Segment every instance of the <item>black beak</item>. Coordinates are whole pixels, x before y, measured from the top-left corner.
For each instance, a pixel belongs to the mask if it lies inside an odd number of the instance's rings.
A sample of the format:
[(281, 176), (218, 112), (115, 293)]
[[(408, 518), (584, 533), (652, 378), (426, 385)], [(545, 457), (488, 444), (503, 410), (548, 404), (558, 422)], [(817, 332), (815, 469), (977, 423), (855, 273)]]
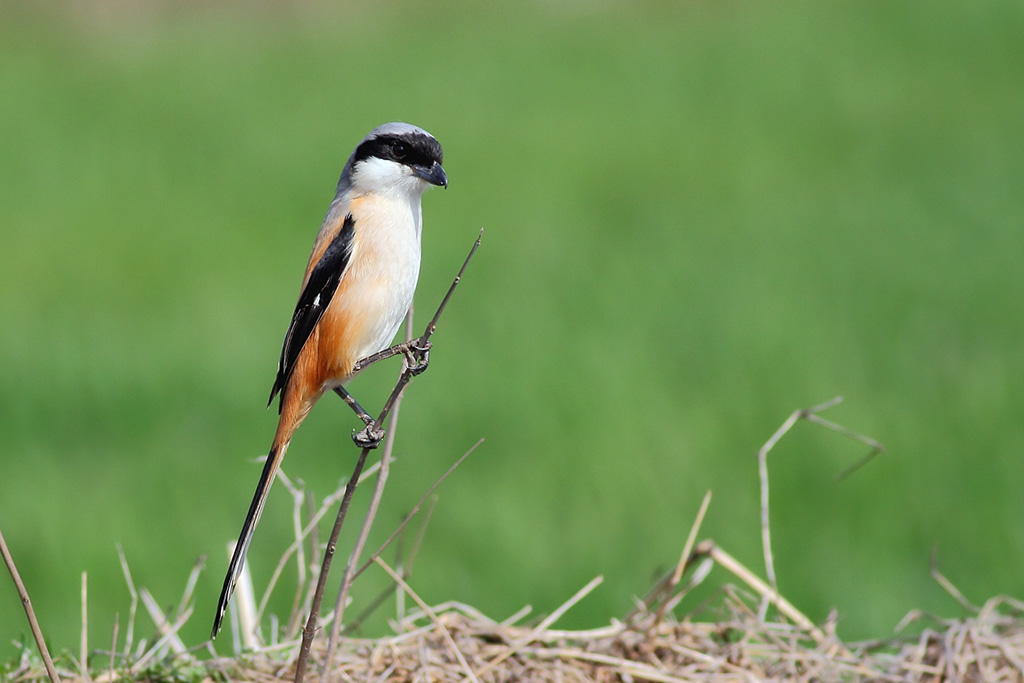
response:
[(448, 184), (447, 176), (440, 163), (435, 161), (429, 168), (417, 165), (412, 167), (415, 175), (420, 178), (434, 185), (447, 188)]

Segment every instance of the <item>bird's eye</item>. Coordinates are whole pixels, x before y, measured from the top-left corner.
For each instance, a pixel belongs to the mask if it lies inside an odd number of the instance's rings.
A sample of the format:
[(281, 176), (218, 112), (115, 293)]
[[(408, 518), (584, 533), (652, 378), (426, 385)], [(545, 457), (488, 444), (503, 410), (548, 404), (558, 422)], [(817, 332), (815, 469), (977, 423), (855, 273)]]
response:
[(392, 147), (392, 153), (396, 159), (400, 160), (405, 158), (407, 154), (407, 149), (406, 145), (400, 142), (395, 142)]

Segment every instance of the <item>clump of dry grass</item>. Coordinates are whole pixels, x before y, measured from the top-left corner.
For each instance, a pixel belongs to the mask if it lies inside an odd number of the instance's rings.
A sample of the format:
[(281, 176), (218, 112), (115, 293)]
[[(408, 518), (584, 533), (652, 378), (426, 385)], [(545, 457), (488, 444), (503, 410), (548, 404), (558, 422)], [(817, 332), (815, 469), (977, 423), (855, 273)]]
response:
[[(417, 541), (399, 573), (381, 559), (382, 546), (356, 571), (355, 557), (349, 558), (353, 577), (373, 563), (390, 576), (401, 604), (416, 604), (392, 622), (393, 634), (379, 639), (316, 637), (303, 668), (306, 681), (624, 681), (689, 682), (821, 681), (1024, 682), (1024, 603), (1005, 597), (993, 598), (979, 608), (972, 605), (933, 567), (933, 577), (973, 615), (963, 619), (944, 620), (914, 612), (902, 620), (894, 637), (865, 642), (842, 642), (835, 633), (835, 615), (816, 625), (780, 594), (775, 584), (769, 533), (767, 459), (772, 448), (797, 422), (808, 421), (856, 438), (871, 447), (872, 455), (883, 450), (881, 445), (819, 417), (836, 400), (811, 409), (794, 412), (759, 452), (764, 580), (711, 540), (696, 541), (711, 498), (706, 495), (687, 537), (678, 564), (626, 615), (600, 628), (583, 631), (557, 630), (557, 621), (602, 581), (597, 577), (549, 615), (532, 624), (525, 623), (529, 608), (498, 622), (469, 606), (452, 602), (431, 607), (422, 601), (407, 580)], [(291, 616), (285, 621), (262, 617), (267, 597), (257, 606), (253, 590), (241, 589), (232, 619), (231, 655), (220, 655), (209, 642), (189, 649), (177, 634), (192, 613), (192, 589), (201, 566), (197, 564), (176, 609), (165, 615), (145, 589), (136, 590), (122, 553), (122, 565), (133, 601), (122, 646), (116, 622), (110, 651), (89, 653), (84, 636), (78, 659), (66, 655), (50, 675), (99, 683), (156, 679), (276, 681), (294, 679), (302, 648), (301, 617), (309, 608), (317, 572), (306, 572), (323, 549), (315, 536), (316, 525), (341, 494), (341, 489), (313, 510), (304, 491), (283, 478), (294, 499), (296, 537), (270, 580), (269, 595), (286, 565), (295, 560), (300, 576)], [(11, 666), (5, 678), (13, 683), (42, 680), (48, 676), (42, 660), (25, 647), (21, 661)], [(725, 573), (713, 599), (684, 614), (679, 606), (693, 588)], [(135, 640), (135, 611), (139, 600), (155, 624), (152, 638)], [(337, 633), (341, 611), (326, 613), (320, 628)], [(260, 631), (270, 634), (269, 643), (259, 638)], [(378, 464), (363, 474), (373, 476)]]
[[(659, 614), (660, 604), (642, 604), (627, 618), (587, 632), (555, 629), (557, 618), (600, 582), (595, 579), (552, 617), (532, 626), (521, 624), (528, 610), (499, 622), (459, 602), (416, 608), (395, 624), (396, 634), (378, 639), (343, 639), (331, 672), (320, 671), (314, 663), (323, 661), (327, 645), (319, 638), (313, 647), (309, 680), (362, 681), (643, 681), (716, 683), (730, 681), (1024, 681), (1024, 604), (1007, 598), (994, 598), (968, 619), (940, 620), (912, 613), (907, 620), (928, 623), (918, 636), (845, 644), (836, 637), (831, 620), (820, 626), (799, 625), (780, 613), (767, 620), (759, 614), (767, 596), (748, 586), (726, 583), (719, 588), (717, 598), (699, 612), (676, 618), (671, 608)], [(140, 656), (138, 664), (94, 673), (93, 681), (162, 679), (277, 681), (293, 678), (298, 639), (237, 656), (203, 659), (188, 651), (169, 652), (159, 661)], [(26, 658), (6, 678), (12, 682), (45, 680), (46, 674), (39, 660)], [(709, 540), (697, 545), (692, 559), (716, 561), (729, 557)], [(81, 680), (83, 676), (75, 663), (62, 676)], [(667, 598), (668, 603), (678, 602), (679, 592)]]
[[(588, 631), (568, 631), (519, 625), (516, 618), (499, 623), (462, 604), (450, 603), (412, 612), (403, 619), (395, 636), (373, 640), (345, 640), (333, 671), (320, 673), (317, 680), (362, 681), (632, 681), (690, 682), (763, 681), (1021, 681), (1024, 656), (1024, 623), (1020, 618), (1020, 604), (995, 598), (971, 619), (938, 622), (916, 638), (845, 645), (837, 639), (827, 623), (823, 640), (815, 632), (784, 619), (762, 620), (757, 613), (762, 596), (731, 584), (721, 587), (713, 621), (698, 621), (693, 614), (677, 621), (671, 614), (658, 618), (657, 610), (641, 609), (629, 619)], [(222, 659), (209, 662), (210, 669), (232, 679), (273, 681), (292, 678), (293, 664), (284, 660), (257, 656), (242, 660)], [(323, 652), (315, 647), (314, 660)]]

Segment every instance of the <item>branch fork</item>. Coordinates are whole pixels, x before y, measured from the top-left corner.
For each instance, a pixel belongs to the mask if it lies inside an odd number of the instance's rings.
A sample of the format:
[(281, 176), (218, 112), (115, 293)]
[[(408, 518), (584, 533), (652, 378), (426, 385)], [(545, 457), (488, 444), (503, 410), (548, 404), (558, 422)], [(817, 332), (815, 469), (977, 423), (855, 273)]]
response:
[[(396, 408), (405, 387), (412, 378), (425, 370), (429, 361), (430, 339), (444, 310), (481, 242), (483, 230), (481, 230), (457, 274), (423, 333), (420, 337), (398, 344), (357, 362), (354, 370), (359, 371), (378, 361), (400, 354), (405, 356), (406, 362), (396, 384), (377, 418), (373, 419), (344, 389), (335, 390), (367, 425), (363, 430), (353, 435), (353, 440), (361, 451), (345, 489), (326, 549), (307, 621), (303, 633), (294, 679), (295, 683), (303, 683), (312, 642), (319, 628), (318, 621), (326, 581), (336, 549), (338, 540), (351, 500), (370, 451), (378, 446), (385, 436), (383, 426), (389, 414)], [(352, 578), (352, 567), (368, 535), (372, 509), (358, 539), (343, 579), (338, 603), (343, 605)], [(406, 326), (410, 330), (411, 311)], [(380, 481), (376, 489), (383, 488)], [(336, 623), (340, 616), (335, 615)]]

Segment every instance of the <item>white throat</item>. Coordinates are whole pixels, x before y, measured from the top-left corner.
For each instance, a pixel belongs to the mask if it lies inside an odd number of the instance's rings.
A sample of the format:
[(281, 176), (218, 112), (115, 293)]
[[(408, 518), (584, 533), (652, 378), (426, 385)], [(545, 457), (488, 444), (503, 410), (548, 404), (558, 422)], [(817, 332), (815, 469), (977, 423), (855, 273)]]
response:
[(404, 196), (417, 202), (430, 183), (416, 176), (408, 166), (393, 161), (372, 157), (359, 162), (353, 169), (352, 180), (353, 195), (357, 196), (368, 194), (380, 194)]

